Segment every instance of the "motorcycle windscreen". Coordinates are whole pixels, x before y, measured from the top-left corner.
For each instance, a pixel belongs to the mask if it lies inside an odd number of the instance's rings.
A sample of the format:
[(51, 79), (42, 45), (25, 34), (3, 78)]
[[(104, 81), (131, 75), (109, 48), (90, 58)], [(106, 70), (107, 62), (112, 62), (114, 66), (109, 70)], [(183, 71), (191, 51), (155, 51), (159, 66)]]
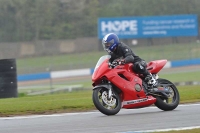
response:
[(111, 56), (109, 55), (105, 55), (101, 57), (98, 61), (95, 67), (94, 71), (92, 75), (92, 81), (96, 81), (98, 79), (109, 70), (108, 64), (108, 60), (109, 60)]

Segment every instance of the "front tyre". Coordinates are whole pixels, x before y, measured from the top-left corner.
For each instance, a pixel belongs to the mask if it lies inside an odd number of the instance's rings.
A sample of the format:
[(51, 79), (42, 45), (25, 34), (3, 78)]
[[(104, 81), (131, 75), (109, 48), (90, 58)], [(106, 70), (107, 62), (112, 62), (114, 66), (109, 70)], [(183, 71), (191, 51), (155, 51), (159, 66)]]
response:
[(165, 96), (165, 98), (161, 96), (157, 96), (156, 99), (157, 99), (155, 104), (158, 108), (162, 110), (167, 111), (173, 110), (178, 106), (180, 98), (178, 90), (175, 85), (171, 82), (165, 79), (158, 79), (158, 85), (161, 85), (157, 87), (159, 88), (160, 87), (162, 88), (164, 86), (168, 89), (170, 93), (169, 92), (169, 96), (167, 99)]
[(108, 97), (108, 89), (100, 87), (93, 90), (93, 102), (96, 108), (102, 113), (106, 115), (114, 115), (118, 113), (120, 111), (121, 107), (121, 100), (119, 94), (114, 91), (113, 92), (113, 93), (110, 99)]

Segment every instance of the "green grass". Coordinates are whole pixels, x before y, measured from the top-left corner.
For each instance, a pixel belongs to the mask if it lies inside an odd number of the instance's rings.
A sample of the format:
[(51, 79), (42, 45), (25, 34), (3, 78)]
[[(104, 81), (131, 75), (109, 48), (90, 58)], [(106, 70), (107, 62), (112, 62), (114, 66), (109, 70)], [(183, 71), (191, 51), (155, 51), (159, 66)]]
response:
[(159, 78), (164, 78), (169, 80), (173, 82), (177, 82), (192, 81), (200, 81), (200, 68), (199, 71), (191, 72), (182, 72), (176, 73), (162, 74), (158, 75), (161, 77)]
[(44, 72), (48, 70), (49, 67), (51, 71), (59, 70), (76, 69), (87, 68), (94, 67), (99, 58), (103, 55), (107, 53), (103, 52), (88, 52), (86, 53), (73, 54), (61, 55), (47, 56), (41, 57), (29, 58), (21, 59), (17, 59), (17, 64), (18, 72), (19, 74), (37, 72)]
[(178, 90), (179, 90), (181, 103), (188, 103), (200, 101), (200, 94), (199, 96), (200, 92), (200, 86), (177, 86)]
[(64, 112), (81, 111), (94, 109), (94, 107), (91, 99), (91, 95), (92, 91), (83, 91), (79, 92), (63, 93), (57, 94), (53, 94), (37, 96), (30, 96), (15, 98), (1, 99), (0, 102), (0, 107), (1, 105), (0, 112), (0, 116), (12, 115), (31, 114), (42, 114), (49, 113)]
[[(59, 70), (73, 69), (88, 68), (93, 68), (95, 65), (100, 56), (104, 55), (107, 53), (104, 51), (92, 51), (94, 52), (89, 52), (83, 53), (56, 55), (49, 56), (19, 59), (17, 59), (17, 64), (18, 72), (19, 74), (28, 73), (39, 72), (43, 72), (47, 71), (47, 68), (51, 68), (52, 71)], [(171, 44), (167, 45), (147, 46), (138, 46), (132, 47), (133, 51), (142, 58), (148, 61), (160, 59), (175, 60), (185, 59), (198, 58), (200, 57), (200, 44), (198, 43), (193, 43), (189, 44)]]
[[(28, 114), (46, 114), (50, 113), (67, 112), (74, 112), (91, 110), (95, 109), (95, 108), (92, 101), (92, 90), (87, 90), (89, 91), (80, 91), (68, 93), (57, 93), (45, 95), (35, 96), (27, 96), (15, 98), (0, 99), (0, 116), (23, 115)], [(199, 102), (200, 100), (200, 86), (178, 86), (178, 89), (180, 93), (180, 102), (183, 103)]]

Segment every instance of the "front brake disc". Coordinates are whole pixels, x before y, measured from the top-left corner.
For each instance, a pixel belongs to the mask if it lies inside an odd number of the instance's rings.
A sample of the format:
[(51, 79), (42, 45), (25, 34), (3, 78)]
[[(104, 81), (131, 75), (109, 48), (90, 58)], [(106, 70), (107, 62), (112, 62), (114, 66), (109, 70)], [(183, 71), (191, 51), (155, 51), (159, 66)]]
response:
[(102, 94), (102, 99), (105, 104), (109, 106), (114, 106), (116, 103), (116, 99), (115, 98), (111, 96), (110, 100), (109, 98), (108, 100), (108, 94), (105, 90)]

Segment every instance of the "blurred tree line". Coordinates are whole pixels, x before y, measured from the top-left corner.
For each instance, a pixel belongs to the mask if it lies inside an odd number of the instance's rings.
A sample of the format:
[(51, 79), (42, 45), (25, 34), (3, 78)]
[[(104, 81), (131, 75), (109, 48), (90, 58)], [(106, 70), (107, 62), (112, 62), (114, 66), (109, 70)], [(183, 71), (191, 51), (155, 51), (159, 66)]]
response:
[(86, 37), (97, 36), (97, 21), (98, 17), (111, 17), (134, 16), (149, 16), (164, 15), (187, 14), (196, 14), (200, 15), (200, 0), (137, 0), (0, 0), (0, 42), (9, 42), (30, 41), (45, 40), (68, 39), (72, 39), (78, 37)]

